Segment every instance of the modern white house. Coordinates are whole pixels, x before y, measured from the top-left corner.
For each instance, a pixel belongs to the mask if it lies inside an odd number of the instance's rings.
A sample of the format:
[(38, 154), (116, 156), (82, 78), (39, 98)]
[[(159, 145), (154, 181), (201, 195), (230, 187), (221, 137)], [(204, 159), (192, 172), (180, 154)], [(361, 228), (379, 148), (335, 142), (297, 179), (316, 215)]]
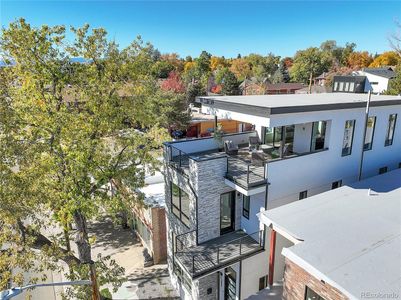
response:
[(382, 93), (388, 89), (389, 81), (396, 76), (396, 74), (392, 67), (384, 67), (380, 68), (365, 68), (360, 71), (357, 71), (356, 74), (362, 76), (366, 76), (367, 80), (365, 88), (368, 90), (370, 89), (373, 93)]
[[(302, 201), (298, 201), (261, 213), (260, 220), (273, 231), (276, 241), (282, 239), (292, 242), (290, 246), (270, 257), (269, 266), (274, 274), (276, 262), (280, 262), (280, 274), (284, 271), (283, 298), (296, 300), (313, 299), (335, 300), (346, 299), (398, 299), (401, 294), (401, 168), (363, 180), (347, 186), (313, 196)], [(269, 288), (258, 293), (259, 299), (268, 299)], [(283, 270), (283, 261), (285, 261), (285, 269)]]
[[(285, 239), (278, 239), (273, 246), (269, 243), (274, 232), (268, 226), (260, 226), (257, 213), (268, 210), (355, 182), (360, 178), (366, 178), (398, 168), (401, 163), (401, 129), (397, 118), (401, 113), (401, 97), (373, 95), (370, 102), (369, 118), (365, 118), (367, 94), (335, 93), (326, 94), (198, 97), (203, 113), (253, 124), (253, 131), (205, 138), (168, 142), (164, 144), (167, 221), (167, 259), (173, 282), (183, 299), (247, 299), (273, 283), (282, 281), (284, 274), (284, 261), (276, 263), (276, 270), (273, 274), (269, 268), (269, 256), (281, 252), (282, 248), (290, 246), (291, 242)], [(359, 164), (363, 155), (363, 165)]]

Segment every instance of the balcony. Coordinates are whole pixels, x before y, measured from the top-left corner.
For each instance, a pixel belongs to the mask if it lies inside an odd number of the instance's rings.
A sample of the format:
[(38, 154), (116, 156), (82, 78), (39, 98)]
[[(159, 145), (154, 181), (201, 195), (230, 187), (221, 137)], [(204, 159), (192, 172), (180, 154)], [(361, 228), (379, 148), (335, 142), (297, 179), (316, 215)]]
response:
[(186, 242), (186, 235), (194, 233), (190, 232), (176, 237), (176, 245), (175, 258), (185, 270), (193, 279), (209, 273), (240, 260), (243, 258), (263, 250), (263, 231), (259, 231), (251, 234), (248, 234), (241, 230), (240, 230), (226, 234), (198, 245), (192, 246), (188, 246)]

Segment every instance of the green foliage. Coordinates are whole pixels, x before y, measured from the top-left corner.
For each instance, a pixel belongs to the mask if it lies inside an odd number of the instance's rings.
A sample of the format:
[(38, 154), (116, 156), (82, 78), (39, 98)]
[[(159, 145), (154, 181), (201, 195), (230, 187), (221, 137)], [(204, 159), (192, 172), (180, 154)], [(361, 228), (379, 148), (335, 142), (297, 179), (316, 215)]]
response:
[(400, 95), (401, 93), (401, 63), (399, 64), (398, 64), (396, 69), (395, 71), (396, 75), (395, 78), (391, 79), (389, 83), (389, 87), (386, 93), (386, 94), (393, 95)]
[[(156, 54), (152, 45), (143, 43), (140, 37), (125, 49), (120, 50), (116, 44), (107, 40), (107, 33), (104, 29), (72, 28), (73, 42), (65, 41), (66, 30), (63, 26), (33, 28), (22, 19), (2, 30), (1, 53), (5, 59), (16, 62), (14, 66), (0, 69), (0, 198), (2, 202), (0, 209), (0, 248), (5, 249), (0, 254), (1, 287), (10, 279), (17, 283), (22, 283), (22, 271), (42, 271), (46, 269), (65, 271), (70, 278), (89, 279), (86, 262), (91, 260), (91, 244), (86, 231), (86, 222), (103, 214), (104, 210), (112, 212), (131, 208), (137, 200), (127, 194), (127, 187), (133, 190), (144, 185), (144, 165), (157, 169), (157, 152), (162, 142), (167, 139), (167, 128), (171, 125), (182, 127), (188, 122), (188, 111), (184, 95), (161, 91), (150, 73)], [(112, 284), (115, 289), (122, 283), (123, 270), (110, 259), (99, 257), (95, 261), (100, 285)], [(66, 296), (70, 298), (88, 299), (88, 287), (72, 288)], [(69, 250), (70, 223), (75, 223), (78, 254)], [(50, 226), (63, 229), (66, 235), (51, 233), (46, 230)], [(83, 64), (71, 62), (71, 57), (84, 57), (88, 62)], [(68, 270), (61, 270), (59, 259), (68, 264)], [(110, 195), (110, 186), (114, 186), (115, 195)], [(31, 278), (32, 283), (39, 278)]]
[(233, 72), (232, 72), (227, 68), (222, 68), (217, 72), (216, 77), (216, 81), (217, 83), (222, 85), (222, 93), (225, 95), (238, 95), (239, 93), (239, 82), (238, 82), (236, 77)]
[(174, 65), (167, 61), (157, 61), (156, 64), (155, 62), (151, 68), (151, 74), (157, 78), (167, 78), (170, 72), (174, 70)]
[(317, 48), (312, 47), (305, 50), (298, 51), (294, 58), (294, 63), (291, 69), (290, 73), (292, 81), (307, 83), (309, 82), (310, 76), (315, 77), (328, 70), (330, 66), (330, 57), (324, 52)]

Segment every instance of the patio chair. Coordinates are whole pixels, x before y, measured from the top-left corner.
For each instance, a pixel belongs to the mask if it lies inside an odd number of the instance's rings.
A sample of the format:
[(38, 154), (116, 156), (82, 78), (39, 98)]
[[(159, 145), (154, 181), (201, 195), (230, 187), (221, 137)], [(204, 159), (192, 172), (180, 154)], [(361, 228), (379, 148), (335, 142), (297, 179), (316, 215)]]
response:
[(230, 155), (237, 155), (238, 153), (238, 149), (239, 149), (237, 145), (236, 145), (231, 141), (225, 141), (224, 144), (224, 148), (226, 153)]
[(258, 137), (249, 137), (249, 151), (256, 150), (258, 150), (260, 143), (260, 141)]

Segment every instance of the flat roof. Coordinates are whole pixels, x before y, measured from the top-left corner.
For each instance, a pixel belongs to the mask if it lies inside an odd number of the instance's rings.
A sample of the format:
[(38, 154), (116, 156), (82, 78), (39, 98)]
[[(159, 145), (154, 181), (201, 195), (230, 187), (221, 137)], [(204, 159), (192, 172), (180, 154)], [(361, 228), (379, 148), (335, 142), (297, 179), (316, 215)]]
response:
[[(298, 112), (317, 111), (365, 107), (368, 96), (367, 94), (347, 93), (322, 93), (318, 94), (293, 94), (271, 95), (255, 95), (233, 96), (201, 96), (197, 97), (197, 102), (205, 104), (215, 108), (252, 113), (253, 111), (257, 115), (263, 116), (275, 114), (294, 113)], [(401, 96), (377, 95), (372, 95), (371, 100), (371, 106), (401, 105)]]
[(363, 293), (401, 294), (401, 168), (393, 171), (358, 182), (352, 185), (339, 188), (274, 209), (263, 212), (259, 215), (262, 222), (295, 241), (295, 245), (288, 248), (283, 248), (282, 254), (320, 280), (324, 281), (338, 289), (350, 298), (362, 298)]

